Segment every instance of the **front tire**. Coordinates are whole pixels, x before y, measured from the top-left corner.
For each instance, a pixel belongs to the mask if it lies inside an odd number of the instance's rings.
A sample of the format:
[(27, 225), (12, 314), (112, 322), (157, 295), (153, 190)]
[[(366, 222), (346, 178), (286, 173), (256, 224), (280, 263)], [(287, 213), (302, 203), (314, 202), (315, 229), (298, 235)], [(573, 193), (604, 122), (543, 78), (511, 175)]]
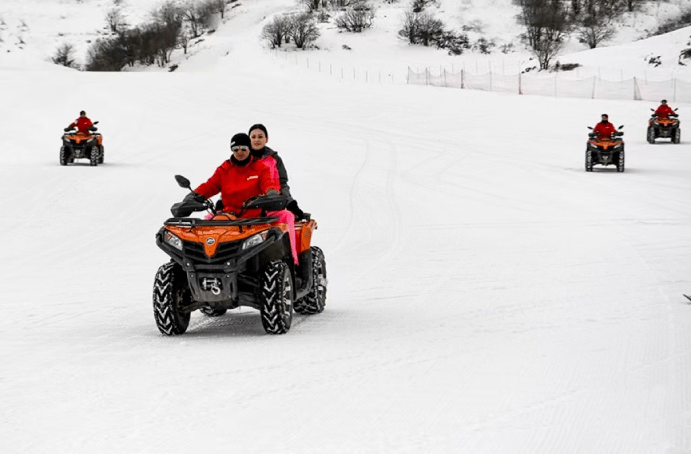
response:
[(90, 165), (93, 166), (97, 166), (99, 163), (99, 151), (97, 146), (92, 146), (94, 147), (91, 147), (89, 156), (90, 160)]
[(312, 259), (312, 286), (308, 294), (295, 302), (295, 312), (302, 314), (314, 314), (321, 313), (324, 309), (326, 304), (327, 284), (327, 280), (326, 261), (323, 253), (321, 249), (314, 246), (310, 248)]
[(673, 143), (678, 144), (680, 143), (681, 136), (681, 132), (679, 127), (677, 128), (675, 128), (673, 135)]
[(64, 145), (60, 148), (59, 161), (61, 166), (66, 166), (68, 162), (67, 155), (67, 151)]
[(625, 170), (625, 154), (624, 145), (623, 148), (619, 153), (617, 165), (617, 172), (624, 172)]
[(99, 146), (99, 161), (98, 159), (99, 164), (103, 164), (104, 162), (105, 154), (105, 150), (103, 146)]
[(648, 127), (647, 132), (647, 142), (651, 143), (649, 144), (654, 144), (655, 140), (655, 131), (653, 127)]
[(180, 266), (174, 262), (170, 262), (161, 266), (157, 272), (153, 289), (153, 307), (156, 324), (161, 333), (168, 336), (181, 335), (187, 330), (190, 320), (190, 312), (185, 312), (181, 309), (183, 305), (190, 302), (191, 298), (190, 293), (185, 277)]
[(276, 260), (269, 263), (262, 272), (260, 287), (261, 317), (262, 323), (265, 330), (268, 334), (283, 334), (289, 331), (292, 322), (293, 312), (293, 294), (291, 273), (286, 263), (280, 260)]
[(593, 157), (591, 151), (587, 148), (586, 152), (585, 161), (585, 168), (586, 172), (592, 172), (593, 170)]

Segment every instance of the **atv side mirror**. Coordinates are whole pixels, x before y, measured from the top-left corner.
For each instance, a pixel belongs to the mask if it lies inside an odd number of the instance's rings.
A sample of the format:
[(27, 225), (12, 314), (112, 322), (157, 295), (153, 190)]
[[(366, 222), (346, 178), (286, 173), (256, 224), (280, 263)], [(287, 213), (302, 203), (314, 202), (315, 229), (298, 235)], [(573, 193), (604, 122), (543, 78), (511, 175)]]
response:
[(586, 127), (590, 130), (593, 130), (593, 128), (589, 126)]
[(175, 178), (180, 187), (188, 189), (192, 192), (190, 185), (190, 181), (186, 178), (181, 175), (175, 175)]
[(677, 111), (678, 109), (679, 108), (675, 108), (674, 111)]
[(99, 121), (95, 121), (97, 122), (93, 122), (93, 125), (95, 125), (99, 123)]
[(650, 108), (651, 111), (656, 111), (652, 108)]
[(617, 128), (620, 129), (624, 128), (624, 125), (622, 125)]

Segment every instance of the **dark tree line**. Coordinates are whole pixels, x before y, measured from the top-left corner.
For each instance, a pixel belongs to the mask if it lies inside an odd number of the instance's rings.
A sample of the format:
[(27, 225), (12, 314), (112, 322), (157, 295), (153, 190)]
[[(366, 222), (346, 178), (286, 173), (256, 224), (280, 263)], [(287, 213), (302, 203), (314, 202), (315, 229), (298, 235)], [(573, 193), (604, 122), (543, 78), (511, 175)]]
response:
[(162, 67), (168, 64), (174, 50), (181, 47), (186, 53), (190, 39), (199, 37), (204, 31), (213, 28), (218, 13), (222, 18), (228, 4), (238, 0), (223, 0), (189, 1), (182, 6), (172, 0), (168, 0), (152, 13), (152, 20), (148, 23), (130, 28), (124, 28), (122, 17), (114, 10), (109, 11), (105, 19), (115, 36), (99, 40), (88, 49), (86, 71), (120, 71), (123, 67), (137, 64), (148, 65), (156, 64)]

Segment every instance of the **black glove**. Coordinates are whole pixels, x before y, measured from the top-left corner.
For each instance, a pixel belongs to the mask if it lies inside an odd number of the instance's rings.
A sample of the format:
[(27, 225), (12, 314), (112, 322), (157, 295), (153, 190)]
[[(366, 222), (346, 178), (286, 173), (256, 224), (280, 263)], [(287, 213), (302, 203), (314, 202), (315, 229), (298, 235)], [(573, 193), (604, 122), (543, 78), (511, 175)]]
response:
[(184, 201), (193, 200), (202, 203), (206, 201), (205, 197), (197, 193), (193, 192), (192, 192), (185, 196)]
[(305, 217), (305, 213), (299, 208), (296, 200), (292, 200), (287, 204), (286, 208), (294, 214), (297, 220), (303, 220)]

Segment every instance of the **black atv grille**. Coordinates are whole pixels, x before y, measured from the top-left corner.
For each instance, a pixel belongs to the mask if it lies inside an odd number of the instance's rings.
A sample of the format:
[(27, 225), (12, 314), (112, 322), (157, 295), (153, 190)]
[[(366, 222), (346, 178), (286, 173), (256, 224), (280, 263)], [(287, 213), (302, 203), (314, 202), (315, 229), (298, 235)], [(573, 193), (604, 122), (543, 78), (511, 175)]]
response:
[(215, 254), (211, 258), (207, 256), (204, 250), (204, 245), (200, 243), (190, 242), (184, 241), (184, 255), (196, 263), (212, 265), (221, 265), (226, 261), (237, 255), (237, 254), (240, 249), (242, 242), (229, 242), (220, 244), (217, 248)]

